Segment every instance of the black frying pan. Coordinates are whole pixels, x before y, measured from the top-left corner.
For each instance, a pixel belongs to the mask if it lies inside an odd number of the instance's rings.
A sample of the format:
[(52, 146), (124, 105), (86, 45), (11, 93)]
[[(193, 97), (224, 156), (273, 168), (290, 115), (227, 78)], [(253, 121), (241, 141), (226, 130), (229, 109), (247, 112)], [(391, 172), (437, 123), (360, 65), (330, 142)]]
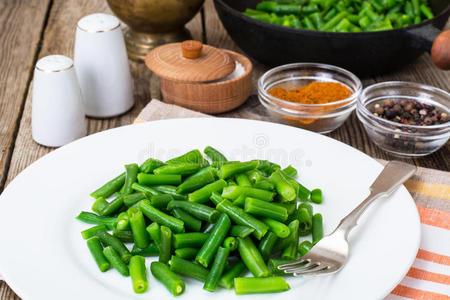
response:
[(320, 62), (336, 65), (350, 70), (360, 75), (371, 75), (386, 72), (411, 62), (425, 51), (431, 51), (433, 60), (438, 67), (444, 69), (450, 69), (450, 31), (441, 32), (450, 15), (450, 0), (429, 0), (431, 8), (436, 17), (423, 23), (403, 28), (386, 31), (354, 33), (339, 33), (312, 31), (282, 27), (250, 18), (241, 14), (247, 7), (254, 8), (261, 0), (214, 0), (215, 6), (221, 21), (231, 37), (241, 49), (253, 58), (265, 64), (272, 66), (295, 62)]

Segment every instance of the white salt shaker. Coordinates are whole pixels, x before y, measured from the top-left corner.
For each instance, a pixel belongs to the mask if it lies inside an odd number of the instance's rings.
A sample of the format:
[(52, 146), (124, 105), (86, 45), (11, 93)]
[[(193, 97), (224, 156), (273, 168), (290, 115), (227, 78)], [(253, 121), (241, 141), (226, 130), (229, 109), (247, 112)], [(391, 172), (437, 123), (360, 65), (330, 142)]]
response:
[(75, 69), (76, 69), (85, 104), (85, 110), (87, 116), (102, 118), (116, 116), (126, 112), (134, 105), (131, 77), (125, 43), (118, 19), (111, 15), (98, 13), (83, 17), (77, 24), (74, 54)]
[(86, 135), (86, 129), (84, 107), (81, 93), (73, 65), (72, 59), (61, 55), (51, 55), (40, 59), (35, 66), (32, 96), (32, 135), (34, 140), (40, 144), (51, 147), (57, 147), (61, 146)]

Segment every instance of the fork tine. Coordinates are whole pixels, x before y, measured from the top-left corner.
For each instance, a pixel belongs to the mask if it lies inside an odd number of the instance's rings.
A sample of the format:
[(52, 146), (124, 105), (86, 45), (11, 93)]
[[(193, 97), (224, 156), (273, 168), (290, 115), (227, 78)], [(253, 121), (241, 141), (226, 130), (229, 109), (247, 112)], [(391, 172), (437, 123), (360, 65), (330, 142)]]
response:
[(294, 272), (293, 275), (295, 276), (306, 275), (304, 274), (313, 275), (315, 273), (319, 273), (321, 272), (329, 269), (329, 266), (317, 266), (313, 268), (308, 270), (302, 270), (298, 272)]
[(309, 269), (314, 263), (311, 261), (307, 261), (309, 262), (304, 265), (300, 267), (293, 267), (286, 269), (284, 269), (284, 272), (288, 274), (291, 273), (293, 273), (297, 271)]
[(306, 263), (304, 262), (309, 262), (309, 260), (308, 260), (303, 259), (292, 263), (285, 264), (278, 266), (278, 269), (281, 270), (289, 269), (295, 267), (299, 266), (300, 265)]

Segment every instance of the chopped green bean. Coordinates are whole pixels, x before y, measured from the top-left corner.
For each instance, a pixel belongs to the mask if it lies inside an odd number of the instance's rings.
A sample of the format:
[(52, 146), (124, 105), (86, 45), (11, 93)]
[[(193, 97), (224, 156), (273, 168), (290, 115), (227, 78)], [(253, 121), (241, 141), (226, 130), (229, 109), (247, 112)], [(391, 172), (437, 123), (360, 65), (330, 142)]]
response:
[[(149, 200), (144, 200), (140, 202), (140, 208), (145, 216), (149, 218), (151, 221), (156, 222), (161, 225), (166, 226), (175, 232), (180, 233), (185, 231), (184, 222), (176, 218), (166, 214), (155, 208), (151, 205)], [(173, 202), (173, 201), (168, 204)]]
[(238, 295), (258, 293), (268, 293), (283, 292), (291, 289), (283, 277), (272, 277), (260, 278), (242, 277), (238, 277), (234, 279), (235, 293)]
[(96, 236), (92, 237), (87, 240), (87, 245), (96, 263), (101, 271), (101, 272), (105, 272), (106, 271), (110, 268), (110, 264), (103, 254), (103, 248), (100, 242), (100, 239)]
[(238, 238), (238, 250), (241, 258), (244, 263), (251, 273), (256, 277), (266, 277), (270, 276), (270, 271), (267, 267), (262, 256), (261, 255), (258, 250), (249, 237), (244, 238)]
[(138, 255), (134, 256), (130, 259), (129, 268), (129, 272), (132, 280), (133, 290), (137, 293), (139, 294), (144, 293), (148, 290), (148, 283), (146, 274), (145, 259), (144, 257)]
[(173, 296), (177, 296), (182, 294), (185, 289), (185, 284), (181, 278), (173, 272), (171, 270), (167, 265), (159, 262), (151, 262), (150, 269), (154, 277), (165, 285), (167, 289), (171, 292)]
[[(107, 246), (104, 250), (103, 248), (103, 253), (104, 255), (111, 265), (114, 268), (122, 275), (127, 277), (128, 275), (129, 277), (129, 270), (127, 266), (113, 247), (109, 246)], [(130, 256), (129, 260), (130, 258), (131, 260), (131, 254)]]
[(208, 269), (204, 268), (202, 265), (180, 258), (176, 256), (172, 256), (169, 262), (170, 270), (176, 273), (190, 277), (203, 282), (205, 281), (209, 272)]

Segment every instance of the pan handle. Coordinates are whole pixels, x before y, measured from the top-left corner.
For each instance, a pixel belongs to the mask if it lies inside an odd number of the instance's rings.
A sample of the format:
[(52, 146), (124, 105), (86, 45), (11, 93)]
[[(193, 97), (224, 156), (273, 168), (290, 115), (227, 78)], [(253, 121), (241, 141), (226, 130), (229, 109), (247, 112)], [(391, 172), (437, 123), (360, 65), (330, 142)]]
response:
[(444, 70), (450, 70), (450, 30), (444, 31), (443, 32), (436, 28), (432, 26), (425, 26), (423, 27), (415, 28), (408, 31), (408, 33), (412, 36), (414, 41), (413, 46), (430, 52), (431, 54), (432, 60), (437, 67)]

